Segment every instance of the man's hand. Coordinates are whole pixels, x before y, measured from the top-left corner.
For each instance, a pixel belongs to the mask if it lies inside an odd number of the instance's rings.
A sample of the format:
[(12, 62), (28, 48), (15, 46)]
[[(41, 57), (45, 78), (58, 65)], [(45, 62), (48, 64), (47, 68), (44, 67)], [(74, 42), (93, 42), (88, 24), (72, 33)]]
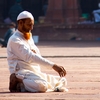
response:
[(36, 53), (36, 51), (32, 49), (31, 51), (35, 53)]
[(66, 75), (66, 71), (63, 66), (59, 66), (55, 64), (54, 63), (53, 68), (54, 70), (59, 73), (60, 77), (64, 77)]

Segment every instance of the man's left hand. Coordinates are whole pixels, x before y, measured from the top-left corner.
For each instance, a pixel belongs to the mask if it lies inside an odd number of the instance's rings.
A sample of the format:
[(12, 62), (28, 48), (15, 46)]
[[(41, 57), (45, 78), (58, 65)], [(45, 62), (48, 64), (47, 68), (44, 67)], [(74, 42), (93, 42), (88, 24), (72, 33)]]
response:
[(63, 66), (59, 66), (55, 64), (54, 63), (53, 68), (54, 70), (59, 73), (60, 77), (63, 77), (67, 74), (66, 71)]

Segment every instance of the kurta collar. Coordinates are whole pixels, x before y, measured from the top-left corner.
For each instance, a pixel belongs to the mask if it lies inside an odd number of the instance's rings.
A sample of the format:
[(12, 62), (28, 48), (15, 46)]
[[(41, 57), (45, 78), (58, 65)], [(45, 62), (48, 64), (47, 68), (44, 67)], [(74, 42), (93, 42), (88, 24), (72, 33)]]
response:
[(17, 28), (16, 32), (24, 36), (22, 32), (20, 32)]

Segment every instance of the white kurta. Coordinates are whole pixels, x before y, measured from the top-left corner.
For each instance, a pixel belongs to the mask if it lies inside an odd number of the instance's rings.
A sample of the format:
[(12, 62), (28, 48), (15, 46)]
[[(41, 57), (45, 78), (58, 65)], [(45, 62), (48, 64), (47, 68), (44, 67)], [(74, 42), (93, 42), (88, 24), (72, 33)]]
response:
[[(23, 36), (23, 34), (17, 30), (10, 38), (7, 46), (7, 52), (8, 56), (7, 57), (9, 68), (11, 74), (14, 73), (15, 73), (18, 78), (22, 79), (25, 86), (25, 88), (27, 91), (34, 92), (49, 90), (55, 90), (55, 89), (57, 86), (64, 87), (66, 86), (66, 79), (64, 78), (60, 78), (59, 76), (55, 76), (44, 73), (41, 72), (40, 67), (41, 66), (49, 67), (53, 68), (51, 67), (55, 64), (54, 63), (46, 59), (41, 56), (39, 50), (36, 45), (35, 45), (33, 40), (31, 36), (31, 39), (27, 41)], [(32, 49), (36, 51), (36, 53), (32, 52)]]

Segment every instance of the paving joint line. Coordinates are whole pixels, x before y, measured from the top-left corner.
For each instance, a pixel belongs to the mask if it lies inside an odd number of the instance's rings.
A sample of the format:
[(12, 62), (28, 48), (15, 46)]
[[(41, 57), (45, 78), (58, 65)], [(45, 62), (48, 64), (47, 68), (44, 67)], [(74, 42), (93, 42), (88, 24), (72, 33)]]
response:
[[(43, 56), (41, 57), (48, 58), (91, 58), (89, 57), (94, 58), (100, 58), (100, 56)], [(1, 56), (0, 59), (4, 59), (5, 58), (6, 59), (8, 57), (4, 56)]]

